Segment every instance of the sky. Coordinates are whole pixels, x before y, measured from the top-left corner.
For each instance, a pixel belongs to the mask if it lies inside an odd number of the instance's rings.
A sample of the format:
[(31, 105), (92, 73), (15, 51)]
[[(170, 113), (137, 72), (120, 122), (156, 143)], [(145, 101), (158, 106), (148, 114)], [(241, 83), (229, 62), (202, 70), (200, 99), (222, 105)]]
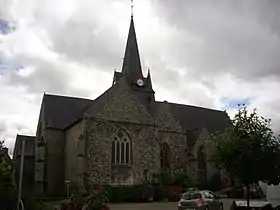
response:
[[(157, 100), (189, 104), (227, 111), (233, 117), (239, 103), (247, 105), (249, 109), (257, 108), (259, 114), (272, 120), (272, 128), (276, 133), (280, 133), (280, 58), (280, 12), (280, 1), (274, 0), (267, 1), (259, 0), (208, 0), (134, 0), (134, 19), (144, 76), (150, 68)], [(5, 145), (12, 151), (16, 134), (35, 135), (43, 93), (57, 94), (94, 99), (108, 89), (112, 83), (114, 69), (120, 70), (128, 32), (131, 12), (130, 0), (16, 0), (0, 0), (0, 139), (5, 140)]]

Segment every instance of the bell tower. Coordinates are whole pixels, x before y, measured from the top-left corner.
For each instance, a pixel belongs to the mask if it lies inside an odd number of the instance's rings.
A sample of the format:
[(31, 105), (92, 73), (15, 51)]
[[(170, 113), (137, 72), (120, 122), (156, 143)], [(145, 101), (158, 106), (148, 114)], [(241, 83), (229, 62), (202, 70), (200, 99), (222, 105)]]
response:
[(144, 77), (143, 75), (140, 58), (135, 29), (133, 16), (132, 14), (131, 18), (129, 30), (124, 56), (121, 72), (114, 71), (113, 86), (120, 78), (124, 77), (129, 85), (135, 93), (140, 101), (145, 104), (145, 105), (155, 101), (154, 93), (152, 86), (151, 74), (149, 69), (147, 77)]

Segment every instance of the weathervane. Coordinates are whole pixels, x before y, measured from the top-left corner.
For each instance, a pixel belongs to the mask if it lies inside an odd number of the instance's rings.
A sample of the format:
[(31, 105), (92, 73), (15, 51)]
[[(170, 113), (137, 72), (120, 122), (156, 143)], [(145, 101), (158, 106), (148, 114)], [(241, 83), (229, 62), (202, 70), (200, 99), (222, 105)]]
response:
[(131, 0), (131, 17), (133, 17), (133, 0)]

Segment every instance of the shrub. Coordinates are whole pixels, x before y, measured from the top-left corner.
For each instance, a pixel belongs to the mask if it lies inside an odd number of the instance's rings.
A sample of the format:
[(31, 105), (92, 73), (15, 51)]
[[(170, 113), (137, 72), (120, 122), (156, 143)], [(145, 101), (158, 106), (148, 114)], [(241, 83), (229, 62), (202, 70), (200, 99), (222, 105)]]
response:
[(16, 187), (13, 182), (13, 171), (12, 167), (5, 162), (1, 157), (0, 160), (0, 202), (3, 208), (11, 208), (16, 202), (17, 196), (17, 192)]
[(134, 186), (106, 186), (105, 188), (107, 192), (109, 201), (112, 202), (128, 202), (137, 201), (135, 198), (137, 194), (136, 187)]
[(166, 197), (167, 199), (167, 191), (166, 187), (163, 186), (159, 184), (154, 184), (153, 187), (153, 197), (154, 201), (161, 201), (165, 199)]
[(177, 201), (180, 197), (183, 192), (184, 191), (188, 188), (198, 187), (197, 186), (197, 182), (195, 178), (189, 175), (186, 171), (182, 169), (177, 169), (173, 174), (168, 170), (162, 170), (155, 176), (157, 180), (157, 184), (154, 184), (154, 200), (162, 200), (166, 198), (171, 201)]
[(222, 188), (222, 184), (221, 177), (219, 173), (215, 173), (211, 178), (209, 182), (208, 181), (208, 186), (209, 190), (216, 191), (221, 189)]
[(138, 185), (137, 188), (137, 194), (138, 194), (137, 198), (142, 202), (146, 202), (150, 200), (150, 199), (153, 195), (153, 190), (152, 186), (148, 183), (144, 183), (146, 184)]
[(173, 178), (169, 170), (164, 169), (162, 170), (157, 174), (155, 174), (155, 178), (156, 178), (158, 183), (163, 186), (168, 186), (172, 184), (173, 180)]
[(153, 193), (153, 187), (149, 184), (140, 184), (142, 185), (126, 186), (106, 186), (106, 190), (108, 195), (108, 198), (110, 202), (144, 202), (149, 201), (150, 197), (152, 197)]
[(189, 175), (188, 173), (183, 170), (179, 170), (175, 171), (175, 172), (173, 176), (173, 185), (181, 186), (183, 189), (196, 187), (198, 183), (197, 182), (197, 181), (194, 177)]

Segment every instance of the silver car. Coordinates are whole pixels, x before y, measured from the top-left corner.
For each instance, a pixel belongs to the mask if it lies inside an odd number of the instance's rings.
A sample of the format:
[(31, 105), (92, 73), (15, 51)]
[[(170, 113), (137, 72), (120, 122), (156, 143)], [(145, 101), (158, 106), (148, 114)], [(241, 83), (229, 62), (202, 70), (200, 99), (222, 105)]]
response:
[(218, 198), (213, 192), (205, 190), (201, 191), (188, 191), (182, 195), (182, 196), (179, 202), (178, 203), (178, 210), (223, 210), (223, 205), (222, 201), (218, 199)]

